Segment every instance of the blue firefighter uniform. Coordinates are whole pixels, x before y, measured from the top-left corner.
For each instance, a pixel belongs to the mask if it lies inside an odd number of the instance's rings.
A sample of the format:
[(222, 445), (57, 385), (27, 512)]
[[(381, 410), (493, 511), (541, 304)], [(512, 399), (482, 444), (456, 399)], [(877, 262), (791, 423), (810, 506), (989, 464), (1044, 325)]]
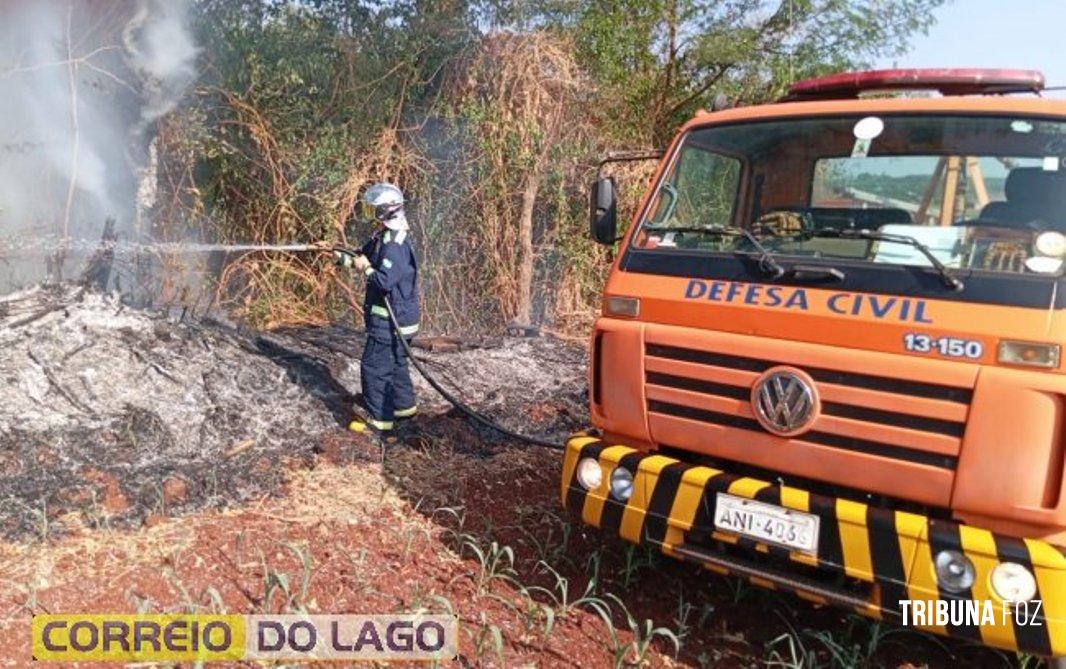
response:
[(360, 250), (371, 263), (365, 271), (367, 279), (364, 306), (364, 316), (368, 338), (361, 361), (361, 381), (364, 407), (372, 420), (371, 424), (380, 429), (391, 429), (394, 418), (410, 417), (417, 411), (415, 395), (409, 372), (406, 351), (390, 322), (383, 298), (387, 297), (393, 309), (402, 336), (409, 340), (418, 331), (420, 315), (418, 288), (418, 267), (406, 230), (385, 229), (374, 235)]

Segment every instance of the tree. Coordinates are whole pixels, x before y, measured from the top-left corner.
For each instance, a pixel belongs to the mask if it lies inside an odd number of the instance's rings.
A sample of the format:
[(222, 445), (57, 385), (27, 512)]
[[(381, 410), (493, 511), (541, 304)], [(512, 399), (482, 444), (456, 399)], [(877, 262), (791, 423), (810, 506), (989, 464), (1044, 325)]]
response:
[(933, 11), (945, 0), (542, 0), (520, 0), (502, 9), (500, 1), (493, 3), (493, 16), (519, 25), (542, 24), (574, 33), (578, 47), (578, 58), (599, 88), (606, 131), (617, 139), (637, 143), (661, 144), (699, 107), (707, 106), (715, 93), (720, 91), (741, 102), (760, 102), (781, 95), (791, 81), (813, 75), (864, 65), (870, 58), (903, 53), (914, 36), (925, 32), (933, 22)]
[(578, 117), (585, 83), (568, 44), (540, 30), (519, 35), (500, 33), (485, 37), (460, 61), (447, 102), (457, 110), (456, 121), (469, 126), (480, 164), (476, 178), (489, 187), (486, 198), (477, 187), (470, 187), (470, 203), (480, 209), (480, 222), (473, 227), (483, 243), (491, 250), (488, 259), (495, 291), (505, 316), (522, 325), (532, 325), (536, 255), (534, 245), (536, 208), (543, 188), (554, 169), (557, 173), (567, 145), (582, 143), (590, 127)]
[[(344, 224), (367, 181), (391, 179), (406, 187), (413, 176), (402, 131), (414, 111), (432, 106), (442, 66), (469, 42), (476, 31), (466, 0), (405, 0), (383, 3), (372, 0), (198, 0), (195, 16), (203, 54), (200, 86), (181, 114), (174, 118), (161, 159), (172, 206), (164, 215), (174, 230), (181, 218), (203, 224), (201, 235), (223, 241), (297, 242), (366, 234), (367, 230), (346, 230)], [(267, 253), (228, 256), (220, 276), (221, 292), (248, 316), (265, 323), (327, 320), (338, 287), (350, 292), (351, 281), (335, 275), (314, 256)]]
[[(413, 196), (412, 210), (429, 321), (467, 328), (493, 328), (505, 321), (536, 322), (560, 304), (572, 315), (596, 303), (607, 254), (586, 238), (583, 191), (601, 149), (662, 145), (690, 115), (720, 92), (747, 104), (777, 97), (795, 79), (860, 64), (869, 58), (903, 51), (910, 37), (928, 28), (939, 0), (390, 0), (196, 0), (204, 68), (197, 94), (186, 108), (162, 125), (159, 163), (167, 181), (161, 201), (185, 208), (187, 219), (202, 224), (201, 236), (224, 241), (307, 241), (347, 234), (342, 225), (368, 180), (393, 179)], [(223, 271), (223, 294), (259, 323), (326, 321), (343, 308), (336, 289), (352, 292), (352, 282), (310, 256), (272, 253), (233, 256)]]

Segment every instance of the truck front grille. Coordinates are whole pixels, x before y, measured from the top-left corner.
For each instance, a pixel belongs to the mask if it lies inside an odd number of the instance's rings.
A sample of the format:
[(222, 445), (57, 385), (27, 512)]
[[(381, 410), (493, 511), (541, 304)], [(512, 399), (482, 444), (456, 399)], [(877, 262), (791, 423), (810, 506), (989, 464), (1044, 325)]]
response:
[(820, 417), (811, 430), (794, 438), (804, 442), (948, 470), (955, 469), (973, 389), (913, 380), (876, 376), (852, 370), (813, 368), (787, 360), (771, 360), (651, 343), (645, 346), (645, 375), (648, 412), (767, 435), (750, 410), (751, 389), (759, 374), (777, 365), (793, 365), (805, 371), (816, 383), (823, 398)]

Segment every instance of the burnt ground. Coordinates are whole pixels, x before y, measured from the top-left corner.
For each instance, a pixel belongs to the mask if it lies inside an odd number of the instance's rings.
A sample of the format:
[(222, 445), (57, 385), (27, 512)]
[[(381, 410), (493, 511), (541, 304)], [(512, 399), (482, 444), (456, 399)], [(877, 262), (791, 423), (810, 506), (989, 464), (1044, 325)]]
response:
[[(114, 298), (65, 286), (11, 295), (0, 304), (0, 532), (9, 538), (63, 534), (70, 511), (93, 524), (136, 527), (148, 516), (241, 504), (277, 490), (289, 468), (309, 465), (316, 454), (343, 435), (358, 386), (358, 359), (363, 340), (359, 332), (342, 328), (254, 333), (215, 320), (183, 321), (129, 308)], [(583, 422), (583, 350), (553, 339), (466, 342), (456, 353), (417, 353), (453, 392), (508, 424), (558, 439)], [(416, 383), (428, 417), (418, 421), (422, 439), (466, 429), (465, 423), (450, 421), (449, 408), (417, 374)], [(492, 436), (470, 433), (471, 441), (491, 447)], [(537, 405), (543, 397), (551, 406)]]
[[(343, 430), (358, 383), (359, 333), (343, 328), (250, 332), (221, 321), (190, 320), (130, 309), (114, 299), (72, 287), (32, 290), (0, 299), (0, 589), (0, 654), (12, 667), (28, 662), (28, 619), (33, 612), (154, 610), (375, 612), (423, 609), (455, 612), (461, 620), (462, 666), (855, 666), (1035, 666), (1036, 661), (940, 640), (809, 604), (719, 577), (601, 536), (568, 519), (557, 504), (559, 453), (514, 443), (471, 425), (417, 378), (424, 413), (386, 445)], [(512, 428), (558, 440), (585, 422), (583, 345), (552, 338), (465, 341), (459, 350), (417, 353), (450, 389)]]

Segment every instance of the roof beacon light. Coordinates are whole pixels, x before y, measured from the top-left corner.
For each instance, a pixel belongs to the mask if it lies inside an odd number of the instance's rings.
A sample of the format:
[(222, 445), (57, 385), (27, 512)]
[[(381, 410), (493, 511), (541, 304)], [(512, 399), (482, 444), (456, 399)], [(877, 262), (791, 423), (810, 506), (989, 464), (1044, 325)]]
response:
[(916, 69), (893, 69), (843, 73), (801, 81), (791, 85), (788, 95), (781, 101), (801, 101), (856, 98), (865, 91), (934, 90), (946, 96), (1021, 93), (1037, 93), (1044, 89), (1045, 81), (1042, 72), (1030, 70), (960, 68), (920, 68)]

